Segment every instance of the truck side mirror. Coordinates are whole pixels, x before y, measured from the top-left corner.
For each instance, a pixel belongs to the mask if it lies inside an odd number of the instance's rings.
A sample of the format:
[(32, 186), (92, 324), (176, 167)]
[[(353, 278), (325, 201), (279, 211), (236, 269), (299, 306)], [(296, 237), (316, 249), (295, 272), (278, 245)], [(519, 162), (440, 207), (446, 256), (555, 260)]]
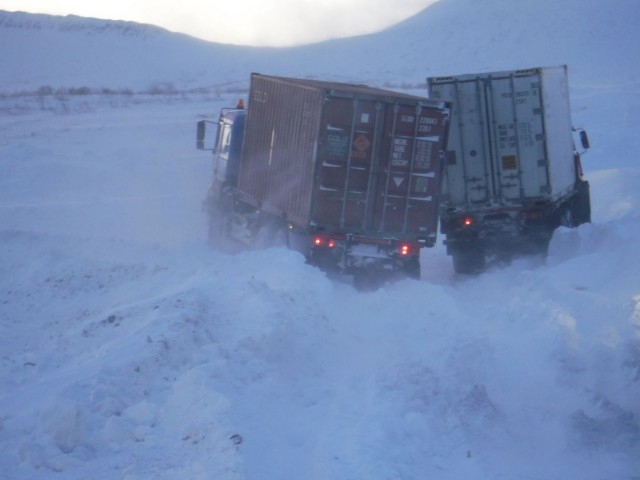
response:
[(586, 150), (590, 148), (590, 145), (588, 136), (585, 130), (581, 130), (579, 133), (581, 143), (583, 148)]
[(201, 120), (197, 122), (197, 149), (202, 150), (204, 150), (204, 142), (206, 131), (206, 129), (205, 120)]

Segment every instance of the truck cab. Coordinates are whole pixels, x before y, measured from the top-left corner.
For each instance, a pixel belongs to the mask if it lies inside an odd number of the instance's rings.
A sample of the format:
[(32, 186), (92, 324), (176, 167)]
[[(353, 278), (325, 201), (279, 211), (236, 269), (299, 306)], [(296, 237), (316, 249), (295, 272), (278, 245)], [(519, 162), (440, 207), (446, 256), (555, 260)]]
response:
[[(214, 146), (212, 148), (214, 156), (214, 170), (213, 181), (210, 186), (208, 197), (218, 197), (226, 186), (237, 186), (242, 149), (246, 114), (243, 104), (239, 101), (237, 108), (223, 108), (220, 112)], [(197, 127), (197, 148), (205, 150), (206, 125), (215, 123), (204, 120), (200, 120)]]

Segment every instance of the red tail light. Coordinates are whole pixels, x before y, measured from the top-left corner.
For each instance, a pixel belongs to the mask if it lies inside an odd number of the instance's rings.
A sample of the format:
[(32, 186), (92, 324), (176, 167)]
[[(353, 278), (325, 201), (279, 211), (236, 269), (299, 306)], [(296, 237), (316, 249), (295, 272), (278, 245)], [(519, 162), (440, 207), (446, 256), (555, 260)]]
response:
[(463, 225), (466, 226), (471, 226), (473, 223), (473, 221), (471, 217), (465, 217), (463, 221)]
[(409, 244), (402, 244), (400, 248), (400, 253), (402, 256), (406, 256), (410, 254), (411, 253), (411, 249)]
[(314, 246), (319, 247), (325, 246), (329, 248), (333, 248), (336, 246), (336, 242), (333, 238), (329, 238), (321, 236), (318, 236), (314, 238), (313, 243)]

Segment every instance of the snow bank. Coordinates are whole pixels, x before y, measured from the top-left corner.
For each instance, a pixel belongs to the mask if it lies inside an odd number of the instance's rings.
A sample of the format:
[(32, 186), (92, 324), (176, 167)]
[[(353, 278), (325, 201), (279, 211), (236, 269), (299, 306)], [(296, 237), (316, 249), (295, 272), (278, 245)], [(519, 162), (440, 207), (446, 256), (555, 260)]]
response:
[[(640, 470), (640, 263), (636, 250), (640, 240), (640, 175), (633, 156), (633, 113), (638, 107), (631, 84), (590, 84), (583, 79), (578, 90), (577, 115), (581, 127), (599, 126), (584, 166), (592, 187), (593, 224), (555, 232), (548, 258), (524, 257), (475, 277), (456, 276), (441, 244), (422, 253), (423, 279), (393, 282), (375, 292), (357, 293), (347, 280), (329, 279), (294, 252), (279, 248), (230, 255), (206, 247), (206, 220), (199, 209), (210, 178), (210, 155), (195, 150), (195, 122), (233, 103), (236, 92), (145, 95), (4, 96), (0, 101), (0, 470), (10, 479), (280, 479), (284, 478), (475, 479), (527, 478), (545, 480), (635, 478)], [(386, 73), (401, 85), (406, 58), (399, 56)], [(222, 73), (211, 80), (219, 86), (227, 80)], [(413, 75), (427, 75), (412, 63)]]

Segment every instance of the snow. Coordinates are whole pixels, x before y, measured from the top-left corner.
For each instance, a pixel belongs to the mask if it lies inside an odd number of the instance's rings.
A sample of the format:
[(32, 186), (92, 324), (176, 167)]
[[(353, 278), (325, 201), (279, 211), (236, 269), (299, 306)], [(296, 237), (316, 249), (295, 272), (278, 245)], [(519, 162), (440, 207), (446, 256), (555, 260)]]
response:
[[(249, 58), (275, 58), (279, 51), (255, 49), (229, 70), (204, 68), (200, 78), (176, 67), (175, 78), (161, 77), (152, 60), (171, 44), (203, 56), (207, 46), (165, 33), (118, 36), (116, 28), (94, 33), (86, 44), (84, 29), (29, 29), (30, 46), (22, 44), (0, 79), (0, 477), (10, 479), (364, 479), (637, 479), (640, 475), (640, 241), (640, 169), (637, 165), (638, 66), (619, 56), (617, 46), (638, 37), (637, 30), (613, 29), (595, 39), (576, 27), (569, 41), (597, 51), (616, 51), (592, 66), (580, 54), (568, 59), (574, 124), (588, 129), (593, 146), (582, 162), (592, 190), (593, 224), (555, 232), (548, 257), (523, 257), (474, 277), (456, 275), (441, 243), (422, 254), (423, 279), (398, 281), (373, 292), (358, 292), (346, 281), (331, 279), (307, 264), (299, 254), (280, 248), (229, 255), (206, 246), (206, 219), (199, 209), (210, 178), (211, 156), (195, 149), (195, 122), (233, 103), (250, 71), (259, 69)], [(268, 73), (292, 74), (298, 68), (317, 77), (361, 79), (357, 66), (381, 86), (390, 81), (402, 86), (410, 66), (412, 78), (424, 78), (434, 70), (454, 74), (470, 72), (481, 63), (492, 70), (491, 56), (459, 51), (450, 65), (432, 63), (428, 69), (397, 56), (378, 68), (361, 56), (350, 69), (338, 72), (323, 62), (315, 72), (306, 67), (326, 49), (363, 43), (400, 50), (404, 38), (414, 42), (421, 22), (428, 22), (430, 8), (407, 23), (379, 34), (284, 51)], [(440, 0), (433, 15), (459, 15), (461, 24), (482, 20), (493, 1)], [(636, 2), (610, 1), (603, 18), (619, 27), (639, 17)], [(89, 86), (91, 95), (17, 95), (19, 85), (34, 93), (41, 84), (59, 88)], [(81, 70), (46, 69), (67, 52), (83, 51), (89, 66)], [(91, 54), (97, 46), (124, 61), (116, 70), (100, 70)], [(540, 66), (558, 64), (552, 51), (520, 38)], [(41, 57), (43, 80), (27, 81), (43, 37), (53, 55)], [(6, 15), (23, 22), (20, 14), (6, 14), (0, 29), (0, 49), (26, 32), (6, 27)], [(138, 65), (131, 55), (144, 40), (150, 61)], [(146, 86), (173, 82), (179, 93), (151, 92)], [(168, 55), (161, 69), (167, 74), (186, 57)], [(541, 3), (560, 20), (566, 7), (545, 1)], [(445, 33), (462, 45), (466, 34), (449, 27)], [(579, 2), (585, 12), (603, 7), (600, 1)], [(102, 87), (131, 89), (124, 95), (102, 92)], [(518, 68), (496, 60), (495, 70)], [(211, 46), (223, 55), (237, 47)], [(405, 90), (419, 91), (412, 79)]]

